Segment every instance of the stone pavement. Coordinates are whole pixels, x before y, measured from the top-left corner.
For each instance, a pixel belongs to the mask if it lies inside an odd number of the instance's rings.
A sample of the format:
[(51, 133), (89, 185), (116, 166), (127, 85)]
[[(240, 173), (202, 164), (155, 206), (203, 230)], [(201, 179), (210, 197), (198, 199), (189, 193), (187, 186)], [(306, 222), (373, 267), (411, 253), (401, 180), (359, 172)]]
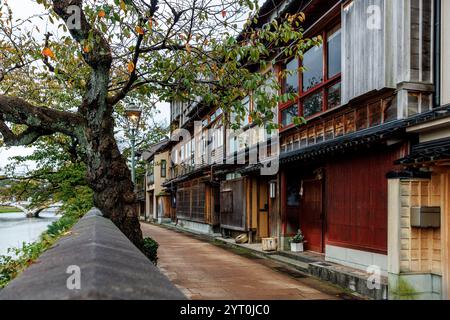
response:
[(143, 236), (149, 236), (155, 239), (160, 245), (158, 252), (158, 267), (190, 299), (227, 300), (283, 300), (332, 299), (353, 298), (340, 289), (271, 260), (256, 257), (240, 250), (227, 248), (192, 235), (188, 235), (161, 227), (148, 224), (142, 224)]

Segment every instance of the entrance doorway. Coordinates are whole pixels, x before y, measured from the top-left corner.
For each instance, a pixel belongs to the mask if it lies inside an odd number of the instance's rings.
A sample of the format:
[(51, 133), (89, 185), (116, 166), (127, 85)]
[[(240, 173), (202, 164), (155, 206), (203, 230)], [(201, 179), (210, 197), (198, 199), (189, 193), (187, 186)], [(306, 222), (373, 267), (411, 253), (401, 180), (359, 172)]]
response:
[(324, 225), (323, 202), (323, 187), (322, 180), (302, 180), (300, 188), (300, 208), (299, 217), (300, 227), (307, 241), (306, 246), (306, 250), (322, 253), (324, 252)]
[(265, 238), (269, 237), (269, 205), (268, 182), (267, 181), (261, 179), (258, 183), (258, 238)]

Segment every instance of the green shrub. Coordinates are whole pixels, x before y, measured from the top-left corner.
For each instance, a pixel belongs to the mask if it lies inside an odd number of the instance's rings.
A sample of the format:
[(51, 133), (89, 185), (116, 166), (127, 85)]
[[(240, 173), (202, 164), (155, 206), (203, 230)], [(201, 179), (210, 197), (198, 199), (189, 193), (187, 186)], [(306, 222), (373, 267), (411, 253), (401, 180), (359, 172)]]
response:
[(158, 261), (157, 252), (159, 245), (156, 241), (151, 238), (147, 237), (148, 238), (144, 238), (144, 254), (148, 257), (150, 261), (156, 265), (157, 265), (157, 259)]

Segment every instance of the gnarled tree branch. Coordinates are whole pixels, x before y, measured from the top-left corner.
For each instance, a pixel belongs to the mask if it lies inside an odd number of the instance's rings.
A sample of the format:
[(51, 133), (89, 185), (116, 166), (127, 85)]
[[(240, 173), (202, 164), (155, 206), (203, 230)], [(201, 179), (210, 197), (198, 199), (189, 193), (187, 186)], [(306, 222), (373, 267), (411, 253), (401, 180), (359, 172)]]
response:
[[(77, 130), (84, 121), (80, 115), (68, 112), (60, 111), (43, 107), (37, 107), (19, 98), (3, 96), (0, 95), (0, 131), (6, 143), (11, 145), (24, 144), (29, 144), (33, 142), (42, 135), (49, 135), (58, 132), (71, 136), (77, 136)], [(5, 121), (28, 126), (28, 128), (21, 135), (15, 135), (6, 125)]]

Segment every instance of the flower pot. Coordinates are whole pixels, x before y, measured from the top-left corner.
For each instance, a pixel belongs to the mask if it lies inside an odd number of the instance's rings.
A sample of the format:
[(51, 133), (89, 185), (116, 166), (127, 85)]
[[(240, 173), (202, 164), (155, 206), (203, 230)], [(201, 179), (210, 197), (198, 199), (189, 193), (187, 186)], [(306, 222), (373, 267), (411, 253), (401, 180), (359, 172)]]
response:
[(304, 243), (292, 243), (290, 244), (291, 248), (291, 251), (294, 252), (303, 252), (304, 250)]
[(275, 238), (263, 238), (262, 241), (262, 250), (265, 251), (276, 251), (277, 249), (277, 239)]

